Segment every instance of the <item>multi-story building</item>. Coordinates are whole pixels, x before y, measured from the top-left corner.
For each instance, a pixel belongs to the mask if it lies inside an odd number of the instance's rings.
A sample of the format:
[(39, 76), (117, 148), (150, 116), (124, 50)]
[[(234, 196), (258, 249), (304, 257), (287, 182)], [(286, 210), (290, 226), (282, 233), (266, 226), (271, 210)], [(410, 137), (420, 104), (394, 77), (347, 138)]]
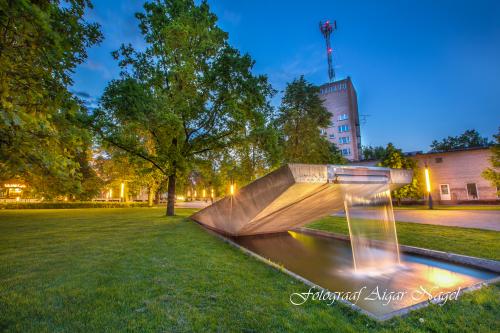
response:
[(323, 100), (324, 105), (332, 115), (330, 126), (322, 132), (327, 137), (330, 142), (335, 143), (340, 150), (343, 156), (349, 160), (356, 161), (361, 159), (361, 143), (360, 126), (357, 102), (357, 94), (350, 78), (350, 77), (320, 86), (320, 96)]

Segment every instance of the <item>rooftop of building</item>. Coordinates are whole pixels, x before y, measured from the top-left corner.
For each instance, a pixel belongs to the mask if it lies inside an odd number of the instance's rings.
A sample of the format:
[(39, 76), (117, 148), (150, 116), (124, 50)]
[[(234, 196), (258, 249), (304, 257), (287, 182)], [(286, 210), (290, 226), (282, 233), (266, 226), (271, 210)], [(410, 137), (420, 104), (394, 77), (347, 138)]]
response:
[(332, 85), (333, 85), (344, 82), (350, 82), (352, 83), (350, 76), (346, 76), (348, 77), (338, 80), (336, 80), (332, 82), (328, 82), (320, 85), (319, 87), (321, 88), (326, 87)]
[(453, 149), (444, 151), (432, 151), (432, 150), (425, 153), (423, 152), (417, 152), (417, 153), (413, 155), (409, 155), (409, 156), (426, 155), (441, 154), (459, 152), (470, 151), (481, 150), (485, 150), (490, 149), (491, 145), (487, 145), (489, 146), (474, 147), (464, 148)]

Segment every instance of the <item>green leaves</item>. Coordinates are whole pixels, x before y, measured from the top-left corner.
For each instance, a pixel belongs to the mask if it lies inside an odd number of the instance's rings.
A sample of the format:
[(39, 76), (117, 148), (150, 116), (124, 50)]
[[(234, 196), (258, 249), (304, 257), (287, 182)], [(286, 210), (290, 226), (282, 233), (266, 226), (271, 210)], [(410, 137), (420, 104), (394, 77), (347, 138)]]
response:
[(264, 126), (266, 101), (272, 90), (265, 77), (252, 75), (253, 60), (247, 55), (242, 55), (228, 44), (227, 34), (216, 25), (217, 19), (204, 1), (199, 5), (189, 0), (168, 0), (160, 2), (149, 2), (144, 5), (145, 12), (136, 14), (147, 45), (145, 51), (138, 51), (129, 45), (124, 45), (112, 55), (118, 60), (122, 70), (121, 78), (110, 83), (102, 99), (102, 108), (94, 113), (94, 125), (97, 132), (104, 141), (152, 164), (165, 175), (169, 176), (169, 204), (173, 204), (173, 190), (177, 174), (188, 173), (190, 168), (211, 154), (219, 154), (228, 149), (244, 144), (249, 138), (248, 133)]
[(499, 173), (500, 165), (500, 127), (497, 135), (493, 135), (497, 142), (491, 146), (491, 152), (492, 154), (490, 158), (491, 167), (486, 169), (481, 173), (483, 177), (491, 182), (491, 184), (497, 188), (497, 193), (500, 197), (500, 171)]
[(284, 160), (288, 163), (317, 163), (315, 164), (327, 163), (344, 164), (345, 162), (336, 146), (328, 141), (325, 137), (321, 135), (320, 130), (329, 126), (331, 115), (324, 106), (318, 94), (319, 92), (318, 88), (309, 83), (302, 76), (288, 84), (282, 102), (276, 122), (278, 128), (282, 134), (281, 140), (283, 144)]
[(78, 122), (84, 118), (86, 112), (68, 90), (68, 85), (72, 83), (70, 76), (76, 65), (83, 62), (86, 57), (86, 48), (99, 42), (102, 37), (97, 24), (86, 22), (83, 17), (85, 9), (90, 6), (90, 1), (76, 0), (67, 2), (64, 6), (54, 1), (41, 1), (35, 2), (21, 0), (0, 2), (0, 87), (0, 173), (2, 178), (22, 177), (46, 196), (52, 195), (81, 192), (81, 174), (80, 169), (86, 161), (79, 158), (90, 144), (90, 137), (86, 131), (80, 128)]
[(392, 197), (398, 200), (405, 198), (408, 199), (420, 199), (423, 194), (423, 188), (422, 173), (419, 169), (415, 161), (405, 156), (404, 155), (401, 149), (397, 149), (392, 143), (389, 143), (386, 148), (378, 165), (385, 167), (399, 169), (409, 169), (413, 170), (413, 175), (412, 182), (399, 189), (392, 192)]
[(489, 145), (488, 139), (481, 137), (479, 133), (473, 129), (471, 130), (467, 130), (462, 134), (458, 136), (454, 137), (449, 136), (441, 141), (434, 140), (431, 145), (431, 151), (448, 151), (458, 149), (463, 149), (477, 147), (484, 147)]

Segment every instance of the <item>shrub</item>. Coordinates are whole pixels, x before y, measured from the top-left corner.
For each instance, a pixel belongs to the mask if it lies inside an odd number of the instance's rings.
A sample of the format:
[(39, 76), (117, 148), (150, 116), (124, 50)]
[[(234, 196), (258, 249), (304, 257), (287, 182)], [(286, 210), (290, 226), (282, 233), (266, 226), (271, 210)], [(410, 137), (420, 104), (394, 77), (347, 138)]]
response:
[(92, 202), (87, 202), (16, 202), (0, 203), (0, 209), (64, 209), (87, 208), (123, 208), (144, 207), (148, 207), (148, 202)]

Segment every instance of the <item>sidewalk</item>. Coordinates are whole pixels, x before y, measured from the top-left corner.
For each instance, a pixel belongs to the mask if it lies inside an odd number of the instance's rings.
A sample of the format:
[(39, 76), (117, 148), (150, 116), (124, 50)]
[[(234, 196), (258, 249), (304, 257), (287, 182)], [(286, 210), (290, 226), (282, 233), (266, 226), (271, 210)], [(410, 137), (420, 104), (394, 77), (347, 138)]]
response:
[(210, 201), (204, 202), (206, 201), (190, 201), (186, 202), (182, 201), (178, 201), (180, 202), (176, 202), (175, 207), (180, 208), (194, 208), (201, 209), (211, 204), (211, 202)]
[[(426, 224), (448, 226), (467, 228), (475, 228), (487, 230), (500, 231), (500, 211), (496, 210), (427, 210), (417, 209), (413, 210), (409, 209), (403, 210), (394, 210), (395, 220), (399, 222), (405, 222)], [(369, 219), (373, 216), (371, 211), (356, 212), (358, 217)], [(339, 212), (336, 216), (345, 216), (344, 212)]]

